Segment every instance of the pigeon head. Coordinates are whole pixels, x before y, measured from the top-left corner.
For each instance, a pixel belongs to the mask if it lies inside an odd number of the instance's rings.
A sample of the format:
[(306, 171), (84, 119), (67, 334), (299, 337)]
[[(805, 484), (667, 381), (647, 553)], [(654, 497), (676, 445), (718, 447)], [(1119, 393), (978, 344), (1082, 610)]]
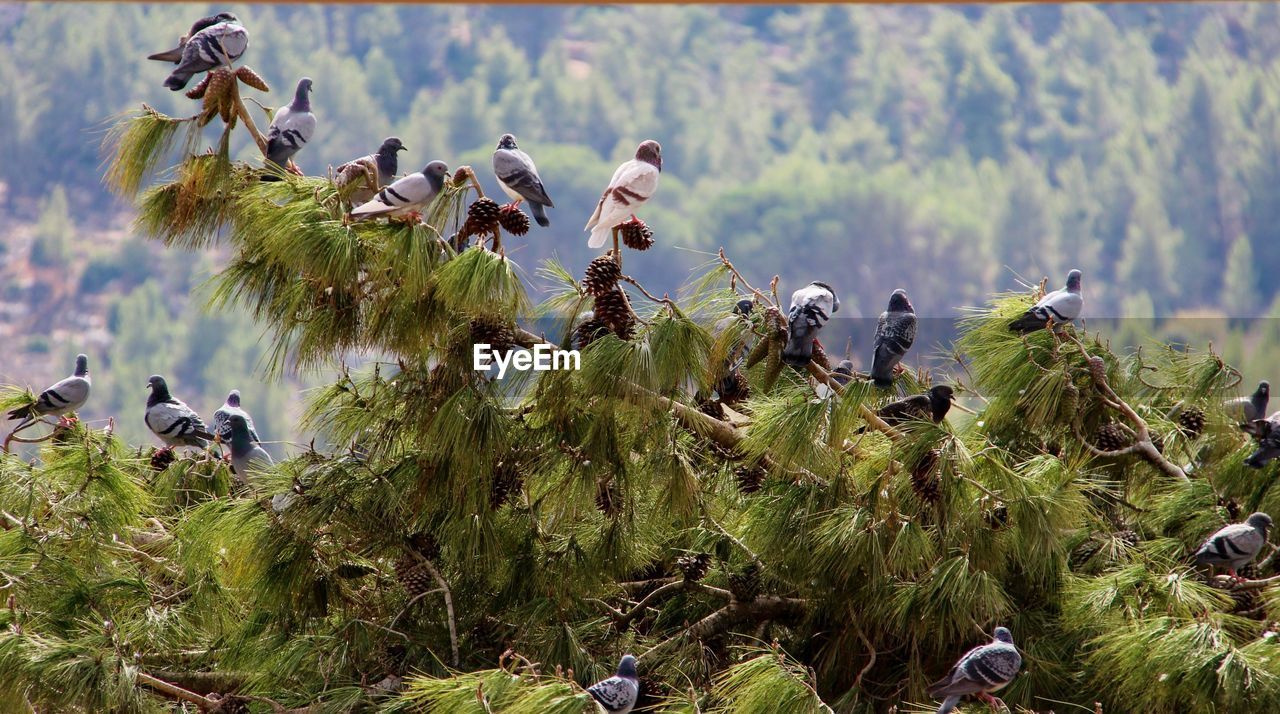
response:
[(238, 414), (234, 414), (229, 417), (228, 423), (232, 432), (233, 436), (240, 435), (248, 436), (249, 434), (247, 421), (243, 415)]
[(1077, 269), (1073, 269), (1068, 273), (1066, 284), (1066, 288), (1068, 292), (1078, 293), (1081, 289), (1081, 281), (1082, 275), (1081, 271)]
[(929, 390), (929, 395), (931, 416), (934, 423), (941, 423), (946, 416), (953, 402), (955, 397), (953, 388), (947, 385), (936, 385)]
[(298, 83), (296, 88), (295, 95), (292, 105), (293, 108), (300, 111), (310, 111), (309, 95), (312, 91), (313, 81), (307, 77), (303, 77)]
[(840, 374), (847, 375), (853, 375), (853, 363), (849, 360), (846, 359), (839, 362), (833, 371)]
[(659, 143), (653, 140), (647, 140), (639, 144), (634, 159), (648, 163), (656, 167), (660, 172), (662, 169), (661, 147)]
[(839, 310), (840, 303), (835, 291), (829, 284), (819, 281), (813, 281), (811, 285), (817, 286), (826, 290), (832, 294), (832, 311), (833, 313)]
[(1265, 535), (1273, 525), (1273, 520), (1268, 514), (1261, 512), (1257, 512), (1252, 514), (1246, 519), (1246, 523), (1255, 529), (1261, 532)]
[(427, 178), (433, 190), (438, 193), (442, 190), (444, 181), (449, 171), (447, 165), (442, 161), (437, 160), (429, 163), (423, 169), (421, 173)]
[(743, 315), (743, 316), (750, 315), (753, 309), (753, 301), (746, 299), (738, 301), (733, 309), (734, 314)]
[(238, 17), (234, 14), (230, 12), (220, 12), (214, 16), (215, 24), (220, 23), (239, 23)]
[(401, 151), (407, 150), (398, 137), (387, 137), (382, 143), (379, 149), (379, 154), (389, 154), (393, 155)]
[(1255, 392), (1255, 396), (1265, 397), (1269, 395), (1269, 382), (1264, 380), (1259, 382), (1258, 386)]
[(1005, 627), (1003, 626), (995, 628), (993, 635), (995, 640), (1001, 642), (1009, 644), (1014, 644), (1011, 632)]
[(913, 312), (913, 308), (904, 289), (896, 289), (891, 295), (888, 306), (888, 311), (893, 312)]
[(165, 379), (159, 375), (151, 375), (148, 380), (148, 388), (154, 390), (159, 389), (163, 389), (167, 390), (167, 384)]
[(617, 670), (617, 676), (625, 678), (634, 679), (638, 679), (638, 674), (636, 666), (637, 662), (636, 657), (629, 655), (625, 655), (621, 660)]
[(511, 134), (508, 133), (501, 136), (496, 148), (499, 149), (513, 150), (518, 148), (515, 137)]
[(955, 396), (953, 388), (948, 385), (936, 385), (929, 390), (931, 400), (950, 402), (954, 400)]
[(148, 406), (162, 402), (168, 401), (171, 397), (165, 379), (159, 375), (152, 375), (148, 381), (148, 387), (151, 391), (148, 401)]
[(87, 376), (89, 372), (87, 355), (83, 354), (79, 354), (76, 359), (76, 365), (74, 375), (78, 377), (83, 377)]
[(229, 393), (226, 399), (227, 404), (234, 407), (239, 407), (241, 404), (241, 396), (239, 390), (232, 389)]

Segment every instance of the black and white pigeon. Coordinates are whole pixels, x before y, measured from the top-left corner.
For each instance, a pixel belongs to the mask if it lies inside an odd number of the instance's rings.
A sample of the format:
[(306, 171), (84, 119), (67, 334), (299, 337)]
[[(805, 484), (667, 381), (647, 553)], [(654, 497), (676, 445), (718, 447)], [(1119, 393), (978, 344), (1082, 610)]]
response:
[[(290, 159), (294, 156), (311, 140), (316, 128), (316, 116), (312, 113), (309, 95), (312, 91), (313, 83), (310, 78), (304, 77), (297, 84), (294, 97), (291, 103), (277, 110), (270, 125), (267, 135), (267, 161), (281, 168), (286, 168)], [(269, 180), (276, 177), (268, 175), (263, 178)]]
[[(921, 421), (928, 420), (936, 424), (941, 423), (949, 411), (955, 397), (953, 388), (948, 385), (935, 385), (926, 393), (914, 395), (886, 404), (877, 411), (877, 415), (889, 426), (898, 426), (913, 421)], [(865, 431), (867, 427), (862, 427), (857, 433)]]
[(1266, 418), (1257, 420), (1251, 423), (1251, 432), (1258, 443), (1258, 448), (1243, 462), (1249, 467), (1259, 469), (1263, 468), (1274, 459), (1280, 456), (1280, 411)]
[(874, 339), (874, 353), (871, 374), (873, 382), (877, 387), (886, 388), (892, 386), (894, 370), (914, 343), (917, 325), (916, 315), (904, 289), (897, 289), (891, 295), (887, 310), (880, 315)]
[(1008, 708), (1000, 700), (990, 694), (1007, 685), (1015, 678), (1021, 667), (1022, 659), (1007, 628), (998, 626), (994, 631), (992, 642), (971, 649), (956, 663), (945, 677), (930, 685), (929, 694), (933, 697), (945, 697), (936, 714), (949, 714), (966, 695), (975, 695), (994, 707)]
[(352, 220), (365, 220), (380, 217), (399, 217), (417, 213), (426, 208), (443, 189), (444, 181), (448, 171), (447, 165), (442, 161), (433, 161), (425, 166), (422, 171), (409, 174), (384, 187), (369, 201), (353, 209), (351, 213)]
[(616, 674), (589, 687), (586, 691), (610, 714), (629, 714), (636, 704), (639, 693), (639, 685), (636, 664), (636, 658), (626, 654), (621, 660)]
[(245, 419), (250, 438), (253, 443), (260, 443), (260, 439), (255, 429), (251, 416), (242, 408), (240, 391), (233, 389), (229, 393), (223, 405), (216, 410), (213, 415), (213, 428), (212, 433), (223, 443), (230, 443), (232, 433), (230, 422), (232, 416), (241, 416)]
[(149, 429), (170, 449), (179, 446), (203, 448), (213, 439), (201, 417), (185, 403), (173, 397), (170, 393), (165, 379), (159, 375), (152, 375), (147, 382), (151, 392), (147, 401), (144, 420)]
[[(335, 171), (335, 182), (340, 189), (349, 185), (354, 187), (345, 195), (351, 206), (358, 206), (371, 200), (379, 189), (392, 184), (398, 172), (398, 152), (407, 150), (398, 137), (387, 137), (375, 153), (342, 164)], [(366, 174), (366, 167), (371, 164), (376, 170), (375, 186), (370, 189)]]
[(492, 158), (493, 168), (501, 188), (514, 202), (528, 201), (534, 220), (542, 227), (548, 227), (550, 223), (544, 208), (555, 207), (547, 193), (534, 163), (527, 153), (517, 147), (515, 137), (511, 134), (504, 134), (500, 139)]
[(1056, 325), (1072, 322), (1078, 318), (1082, 312), (1083, 302), (1081, 291), (1081, 270), (1074, 269), (1069, 272), (1065, 287), (1047, 294), (1021, 316), (1010, 324), (1010, 329), (1015, 332), (1026, 334), (1045, 328), (1051, 322)]
[(623, 163), (616, 170), (584, 229), (590, 232), (588, 247), (598, 248), (604, 245), (613, 227), (635, 217), (635, 211), (652, 197), (656, 190), (662, 167), (661, 146), (657, 141), (647, 140), (639, 144), (634, 158)]
[(788, 315), (789, 325), (789, 333), (788, 340), (782, 352), (782, 358), (785, 363), (797, 367), (805, 367), (812, 359), (813, 345), (818, 333), (834, 312), (838, 311), (840, 303), (833, 289), (826, 283), (815, 281), (793, 293)]
[(173, 91), (183, 90), (193, 76), (221, 66), (228, 66), (240, 58), (247, 48), (249, 38), (247, 30), (232, 16), (233, 20), (225, 20), (200, 29), (183, 44), (181, 58), (178, 65), (166, 79), (164, 85)]
[(265, 467), (272, 467), (274, 463), (270, 456), (258, 443), (245, 416), (241, 414), (232, 414), (227, 421), (230, 432), (230, 446), (232, 471), (240, 482), (248, 483), (248, 477), (252, 472)]
[(42, 416), (58, 416), (65, 422), (65, 415), (75, 411), (85, 404), (90, 394), (91, 384), (86, 355), (81, 354), (76, 357), (76, 364), (74, 374), (63, 379), (41, 392), (34, 403), (13, 409), (8, 414), (8, 419), (21, 419), (22, 421), (14, 431), (18, 431)]
[(1195, 553), (1195, 563), (1200, 566), (1224, 566), (1232, 578), (1238, 578), (1237, 571), (1252, 562), (1262, 550), (1267, 540), (1268, 531), (1274, 525), (1271, 517), (1265, 513), (1257, 512), (1252, 514), (1242, 523), (1229, 525), (1217, 531), (1206, 540)]
[(201, 18), (193, 23), (187, 33), (179, 38), (177, 47), (167, 51), (150, 55), (146, 59), (178, 64), (182, 61), (184, 49), (189, 40), (201, 31), (216, 24), (228, 22), (233, 23), (239, 23), (238, 18), (231, 12), (221, 12), (217, 14)]
[(1269, 381), (1260, 381), (1254, 393), (1248, 397), (1240, 397), (1227, 400), (1224, 406), (1230, 415), (1239, 420), (1240, 428), (1248, 433), (1256, 435), (1255, 421), (1266, 419), (1269, 397)]

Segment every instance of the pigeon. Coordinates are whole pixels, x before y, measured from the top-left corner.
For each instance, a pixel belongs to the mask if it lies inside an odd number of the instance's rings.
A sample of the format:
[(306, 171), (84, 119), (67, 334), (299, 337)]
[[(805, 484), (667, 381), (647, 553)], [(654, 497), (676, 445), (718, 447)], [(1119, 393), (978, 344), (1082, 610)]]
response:
[(633, 212), (650, 199), (656, 190), (662, 166), (661, 147), (657, 141), (647, 140), (639, 145), (634, 158), (620, 165), (615, 171), (596, 208), (584, 229), (591, 232), (588, 244), (590, 248), (598, 248), (604, 245), (612, 228), (635, 216)]
[(830, 376), (833, 380), (842, 387), (846, 386), (853, 379), (854, 373), (853, 363), (848, 358), (840, 361), (832, 371)]
[(242, 56), (248, 45), (248, 32), (232, 15), (233, 19), (212, 24), (198, 31), (182, 44), (182, 54), (178, 65), (166, 79), (163, 85), (175, 92), (184, 89), (194, 75), (205, 72), (220, 66), (228, 66)]
[(411, 214), (426, 207), (443, 189), (444, 179), (448, 172), (446, 164), (441, 161), (433, 161), (425, 166), (422, 171), (409, 174), (384, 187), (370, 200), (352, 210), (351, 217), (355, 220), (371, 219), (383, 216), (396, 217)]
[(150, 55), (146, 59), (178, 64), (181, 62), (184, 49), (189, 40), (202, 30), (217, 24), (226, 22), (233, 23), (239, 23), (238, 17), (229, 12), (222, 12), (215, 15), (201, 18), (194, 23), (186, 34), (179, 38), (178, 46), (167, 51)]
[(1255, 422), (1266, 419), (1266, 411), (1269, 400), (1269, 382), (1264, 380), (1259, 383), (1254, 393), (1248, 397), (1241, 397), (1227, 400), (1225, 404), (1226, 411), (1240, 420), (1240, 428), (1248, 433), (1256, 435)]
[(1010, 324), (1010, 329), (1015, 332), (1026, 334), (1045, 328), (1051, 321), (1055, 324), (1072, 322), (1080, 316), (1083, 305), (1083, 299), (1081, 293), (1081, 270), (1074, 269), (1069, 272), (1065, 287), (1047, 294), (1021, 316)]
[(177, 446), (205, 447), (214, 436), (209, 433), (205, 424), (198, 414), (182, 401), (171, 396), (165, 379), (159, 375), (152, 375), (147, 382), (151, 391), (147, 403), (144, 420), (149, 429), (170, 449)]
[(833, 289), (825, 283), (815, 281), (793, 293), (788, 317), (789, 321), (789, 336), (782, 353), (783, 362), (796, 367), (804, 367), (810, 362), (816, 335), (834, 312), (838, 311), (840, 303)]
[(256, 444), (261, 441), (254, 427), (252, 419), (241, 406), (241, 396), (239, 390), (232, 389), (229, 393), (223, 405), (214, 412), (213, 419), (213, 428), (212, 432), (217, 439), (223, 443), (230, 443), (232, 432), (230, 424), (231, 417), (237, 415), (244, 416), (251, 441)]
[(1002, 688), (1011, 682), (1021, 668), (1022, 658), (1014, 644), (1010, 631), (1004, 627), (996, 627), (991, 643), (976, 647), (967, 652), (953, 667), (947, 675), (929, 686), (929, 695), (933, 697), (946, 697), (936, 712), (942, 714), (951, 712), (965, 695), (975, 694), (994, 708), (998, 703), (1002, 708), (1006, 708), (1001, 700), (989, 694)]
[(586, 690), (609, 714), (627, 714), (632, 711), (637, 701), (639, 693), (639, 685), (636, 667), (636, 658), (627, 654), (621, 659), (616, 675), (596, 683)]
[[(354, 187), (347, 195), (348, 202), (355, 207), (371, 200), (379, 189), (392, 183), (398, 171), (398, 152), (406, 149), (398, 137), (389, 137), (384, 140), (376, 153), (343, 164), (335, 170), (335, 183), (341, 188), (350, 185)], [(376, 169), (376, 188), (369, 188), (364, 167), (371, 163)]]
[(871, 374), (873, 382), (877, 387), (886, 388), (892, 385), (894, 370), (911, 347), (915, 339), (917, 323), (914, 311), (905, 291), (897, 288), (891, 295), (887, 310), (880, 315), (874, 339), (875, 346)]
[[(294, 98), (290, 104), (277, 110), (270, 125), (267, 136), (267, 161), (282, 168), (286, 167), (290, 159), (300, 151), (313, 136), (316, 126), (316, 116), (312, 113), (309, 96), (313, 83), (310, 78), (304, 77), (297, 84)], [(273, 180), (275, 176), (267, 175), (263, 180)]]
[(1229, 525), (1217, 531), (1205, 541), (1195, 553), (1195, 561), (1198, 566), (1225, 566), (1232, 578), (1238, 578), (1236, 571), (1247, 565), (1257, 557), (1267, 540), (1268, 531), (1274, 522), (1267, 513), (1257, 512), (1249, 516), (1245, 522)]
[(513, 134), (504, 134), (500, 139), (492, 158), (493, 169), (503, 191), (517, 204), (523, 200), (528, 201), (534, 218), (539, 226), (547, 227), (551, 224), (544, 209), (554, 206), (544, 187), (535, 165), (527, 153), (519, 149)]
[(247, 483), (251, 471), (275, 465), (270, 456), (258, 443), (252, 432), (247, 419), (243, 414), (233, 414), (228, 417), (228, 427), (230, 431), (230, 444), (232, 471), (241, 482)]
[[(953, 388), (947, 385), (935, 385), (927, 393), (914, 395), (885, 405), (877, 411), (877, 415), (889, 426), (898, 426), (911, 421), (929, 420), (936, 424), (941, 423), (948, 412), (955, 398)], [(862, 433), (867, 427), (862, 427), (857, 433)]]
[(23, 420), (14, 432), (23, 429), (40, 417), (48, 415), (59, 416), (65, 422), (65, 415), (77, 410), (86, 403), (90, 393), (91, 384), (86, 355), (81, 354), (76, 357), (76, 367), (73, 375), (63, 379), (41, 392), (34, 403), (13, 409), (8, 414), (9, 419)]
[(1280, 455), (1280, 411), (1264, 419), (1255, 420), (1251, 423), (1252, 433), (1258, 442), (1258, 447), (1255, 452), (1245, 459), (1244, 464), (1252, 468), (1259, 469), (1264, 467), (1271, 461)]

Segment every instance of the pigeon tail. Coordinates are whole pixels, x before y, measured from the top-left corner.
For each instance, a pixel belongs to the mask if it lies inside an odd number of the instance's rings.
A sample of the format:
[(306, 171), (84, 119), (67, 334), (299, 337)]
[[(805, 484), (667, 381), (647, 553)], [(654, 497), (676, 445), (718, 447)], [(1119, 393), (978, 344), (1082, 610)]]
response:
[(960, 701), (962, 697), (955, 695), (953, 695), (946, 698), (939, 707), (936, 714), (948, 714), (953, 711)]
[(611, 234), (612, 226), (606, 226), (602, 224), (597, 224), (592, 230), (587, 246), (593, 249), (603, 247)]
[(33, 403), (9, 411), (7, 415), (9, 419), (20, 419), (24, 420), (32, 418), (35, 416), (35, 404)]
[(180, 63), (182, 56), (182, 48), (179, 47), (163, 52), (150, 55), (146, 59), (176, 64)]
[(888, 376), (872, 374), (872, 378), (873, 384), (878, 388), (885, 389), (890, 388), (893, 384), (893, 380), (891, 375)]
[(813, 348), (813, 340), (808, 330), (794, 330), (788, 340), (782, 352), (782, 359), (786, 364), (797, 367), (803, 367), (809, 364), (812, 358)]
[(176, 71), (171, 73), (164, 83), (165, 87), (173, 91), (183, 90), (193, 75), (190, 73), (180, 73)]
[(529, 202), (530, 207), (534, 218), (538, 225), (542, 227), (550, 227), (550, 221), (546, 214), (544, 206), (535, 202)]
[(1028, 334), (1047, 327), (1047, 320), (1037, 315), (1033, 311), (1028, 311), (1020, 317), (1012, 322), (1009, 326), (1012, 331), (1024, 334)]

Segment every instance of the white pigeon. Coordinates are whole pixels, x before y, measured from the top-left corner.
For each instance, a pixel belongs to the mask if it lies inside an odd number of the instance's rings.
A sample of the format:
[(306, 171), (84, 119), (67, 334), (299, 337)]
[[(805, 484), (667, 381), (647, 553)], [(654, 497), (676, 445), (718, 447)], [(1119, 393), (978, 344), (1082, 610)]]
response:
[(433, 161), (425, 166), (422, 171), (410, 174), (381, 189), (374, 198), (352, 210), (351, 217), (355, 220), (366, 220), (384, 216), (391, 217), (398, 217), (421, 211), (443, 190), (444, 179), (448, 172), (447, 165), (441, 161)]
[(283, 168), (287, 167), (287, 162), (308, 143), (314, 134), (316, 127), (316, 117), (312, 112), (309, 98), (313, 84), (311, 79), (304, 77), (297, 84), (294, 98), (291, 103), (277, 110), (270, 125), (267, 136), (267, 161)]
[(164, 85), (173, 91), (182, 90), (194, 75), (205, 72), (220, 66), (228, 65), (241, 57), (248, 47), (248, 31), (232, 17), (232, 21), (219, 22), (200, 30), (189, 38), (182, 46), (182, 53), (180, 63), (165, 80)]
[(584, 229), (591, 232), (588, 244), (592, 249), (602, 247), (614, 227), (634, 217), (635, 211), (652, 197), (657, 187), (662, 165), (661, 148), (657, 141), (647, 140), (639, 145), (634, 158), (620, 165), (614, 173), (595, 210)]
[(205, 447), (213, 437), (208, 431), (206, 425), (196, 412), (183, 402), (171, 396), (165, 380), (161, 375), (154, 375), (149, 378), (148, 387), (152, 390), (147, 402), (144, 420), (149, 429), (170, 449), (178, 446)]
[(21, 419), (22, 421), (14, 432), (21, 430), (40, 417), (48, 415), (62, 417), (77, 410), (86, 403), (90, 393), (91, 384), (86, 355), (81, 354), (76, 357), (76, 367), (73, 375), (63, 379), (41, 392), (34, 403), (11, 410), (8, 414), (8, 419)]
[(1072, 322), (1078, 318), (1082, 312), (1083, 300), (1081, 293), (1081, 270), (1074, 269), (1069, 272), (1065, 287), (1047, 294), (1009, 326), (1012, 331), (1027, 334), (1045, 328), (1051, 321), (1056, 325)]
[(601, 706), (609, 714), (629, 714), (636, 704), (639, 693), (639, 685), (635, 657), (627, 655), (621, 659), (616, 675), (592, 685), (586, 690)]
[(260, 443), (260, 439), (256, 431), (251, 417), (241, 406), (241, 396), (239, 390), (232, 389), (229, 393), (223, 405), (216, 410), (213, 415), (213, 428), (212, 433), (223, 443), (230, 443), (232, 434), (230, 420), (232, 416), (237, 415), (244, 417), (251, 440), (255, 443)]
[(789, 322), (789, 331), (788, 340), (782, 352), (782, 360), (789, 365), (800, 367), (806, 366), (812, 358), (813, 344), (818, 333), (834, 312), (838, 311), (840, 303), (833, 289), (825, 283), (815, 281), (793, 293), (788, 316)]

